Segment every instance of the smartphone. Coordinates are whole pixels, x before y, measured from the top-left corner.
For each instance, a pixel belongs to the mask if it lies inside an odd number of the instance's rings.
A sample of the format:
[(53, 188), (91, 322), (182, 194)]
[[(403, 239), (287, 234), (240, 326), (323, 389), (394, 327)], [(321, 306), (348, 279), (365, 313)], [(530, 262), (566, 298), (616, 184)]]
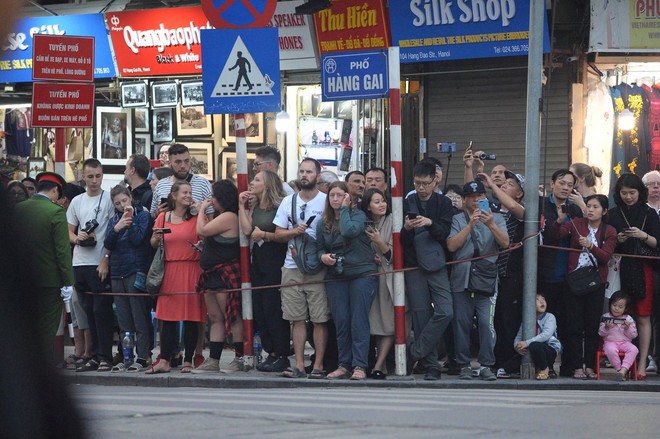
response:
[(164, 234), (168, 234), (171, 233), (171, 229), (169, 228), (155, 228), (154, 231), (159, 231)]
[(187, 240), (187, 243), (196, 251), (200, 253), (202, 252), (202, 248), (196, 244), (189, 240)]
[(568, 214), (568, 209), (567, 204), (566, 206), (565, 204), (560, 206), (561, 208), (561, 212), (565, 214)]
[(412, 212), (410, 212), (405, 215), (407, 216), (409, 220), (414, 220), (417, 216), (417, 214)]
[(160, 204), (163, 204), (168, 202), (168, 198), (166, 197), (164, 197), (160, 199)]
[(306, 222), (306, 224), (308, 227), (312, 224), (316, 217), (316, 215), (312, 215), (311, 218), (310, 216)]
[(478, 209), (485, 213), (489, 213), (490, 211), (490, 205), (488, 200), (486, 199), (482, 199), (478, 201)]

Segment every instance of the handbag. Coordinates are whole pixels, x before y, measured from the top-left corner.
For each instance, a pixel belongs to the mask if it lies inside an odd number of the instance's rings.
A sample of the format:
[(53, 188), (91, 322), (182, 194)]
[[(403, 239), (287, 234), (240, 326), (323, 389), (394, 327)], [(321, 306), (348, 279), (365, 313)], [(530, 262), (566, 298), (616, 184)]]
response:
[[(597, 261), (590, 251), (585, 250), (592, 264), (590, 265), (579, 268), (567, 274), (567, 281), (570, 292), (577, 296), (583, 296), (594, 292), (603, 291), (607, 288), (607, 282), (603, 283), (601, 280)], [(603, 223), (601, 227), (600, 242), (601, 248), (604, 244), (604, 242), (606, 225)]]
[[(156, 295), (159, 293), (164, 278), (165, 264), (165, 256), (164, 245), (165, 235), (163, 235), (155, 254), (149, 269), (146, 280), (146, 289), (149, 294)], [(164, 228), (165, 218), (163, 215), (163, 223), (160, 227)]]
[[(496, 262), (492, 262), (484, 258), (482, 258), (471, 262), (469, 276), (468, 285), (466, 292), (472, 293), (488, 297), (494, 296), (495, 292), (498, 272)], [(470, 232), (474, 250), (473, 257), (477, 258), (481, 255), (477, 244), (476, 235), (473, 228)], [(469, 218), (466, 213), (466, 217), (469, 222)]]

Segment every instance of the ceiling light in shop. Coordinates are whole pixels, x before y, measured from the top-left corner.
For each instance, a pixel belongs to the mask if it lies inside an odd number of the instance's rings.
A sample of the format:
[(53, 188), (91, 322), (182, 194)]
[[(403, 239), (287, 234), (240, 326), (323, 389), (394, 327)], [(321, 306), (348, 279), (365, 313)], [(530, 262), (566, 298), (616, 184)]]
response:
[(635, 125), (635, 121), (634, 114), (626, 107), (619, 115), (618, 128), (624, 131), (629, 131), (633, 129)]

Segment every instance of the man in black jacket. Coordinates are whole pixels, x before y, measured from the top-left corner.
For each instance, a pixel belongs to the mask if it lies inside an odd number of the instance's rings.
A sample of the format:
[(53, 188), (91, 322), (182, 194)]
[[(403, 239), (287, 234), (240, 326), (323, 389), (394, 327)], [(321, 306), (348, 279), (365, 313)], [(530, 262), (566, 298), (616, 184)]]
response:
[(410, 304), (415, 341), (408, 349), (409, 362), (420, 361), (421, 365), (427, 369), (425, 380), (435, 380), (440, 379), (437, 346), (453, 317), (453, 304), (447, 272), (445, 252), (446, 239), (450, 231), (453, 211), (451, 201), (446, 197), (434, 191), (439, 184), (434, 164), (422, 161), (415, 166), (413, 172), (415, 191), (404, 200), (404, 226), (401, 233), (405, 267), (419, 267), (405, 273), (406, 293)]
[(150, 170), (150, 164), (149, 160), (145, 155), (139, 154), (132, 154), (129, 158), (125, 166), (124, 176), (126, 183), (130, 186), (133, 200), (139, 202), (143, 208), (150, 209), (152, 202), (152, 190), (150, 184), (147, 180)]

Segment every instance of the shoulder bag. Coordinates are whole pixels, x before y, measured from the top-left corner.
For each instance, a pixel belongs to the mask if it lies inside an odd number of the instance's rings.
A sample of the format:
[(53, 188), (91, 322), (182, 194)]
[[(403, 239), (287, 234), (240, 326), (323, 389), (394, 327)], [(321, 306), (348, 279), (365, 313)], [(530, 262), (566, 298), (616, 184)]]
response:
[[(291, 255), (300, 272), (306, 274), (318, 274), (323, 268), (317, 253), (316, 240), (306, 232), (293, 238), (293, 242), (290, 246)], [(298, 224), (297, 220), (296, 207), (298, 193), (296, 193), (292, 196), (291, 217), (291, 221), (294, 227)]]
[[(163, 236), (159, 243), (158, 249), (157, 249), (148, 272), (146, 280), (146, 289), (149, 294), (156, 295), (159, 293), (164, 276), (165, 266), (165, 259), (164, 244), (165, 236), (163, 233)], [(165, 215), (163, 215), (163, 221), (161, 227), (164, 228), (165, 222)]]
[[(581, 296), (600, 291), (604, 291), (607, 286), (607, 282), (603, 283), (601, 280), (597, 261), (590, 251), (586, 250), (587, 253), (592, 265), (581, 267), (567, 274), (567, 279), (568, 287), (571, 293), (577, 296)], [(606, 224), (601, 223), (600, 246), (604, 245)]]

